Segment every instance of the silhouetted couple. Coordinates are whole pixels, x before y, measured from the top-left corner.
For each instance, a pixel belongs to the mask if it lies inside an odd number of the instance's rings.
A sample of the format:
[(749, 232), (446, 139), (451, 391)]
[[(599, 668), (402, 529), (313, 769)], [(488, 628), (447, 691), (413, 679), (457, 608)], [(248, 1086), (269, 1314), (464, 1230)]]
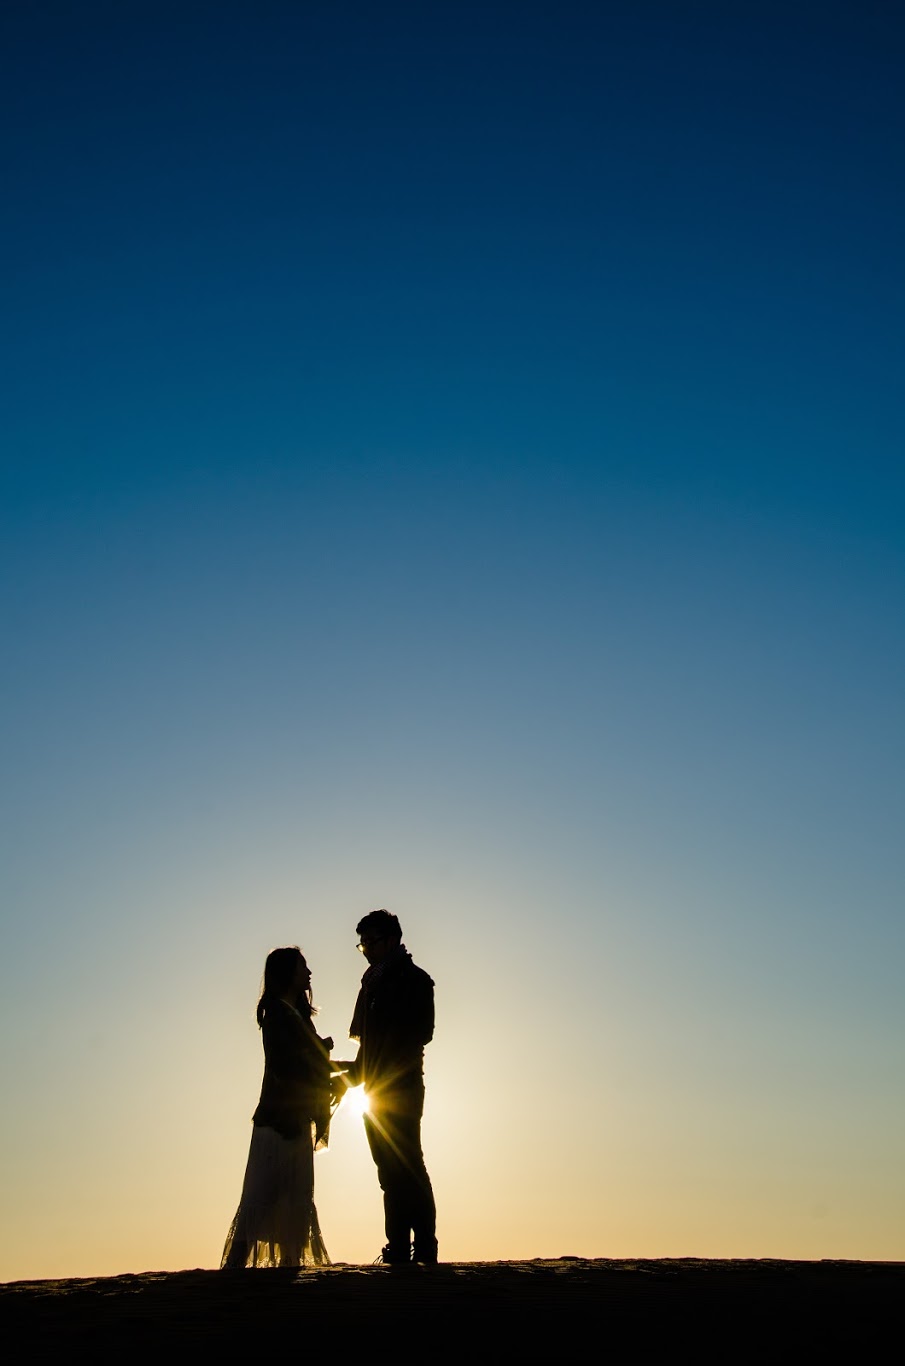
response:
[(436, 1209), (420, 1141), (424, 1102), (423, 1051), (434, 1031), (434, 982), (414, 964), (403, 943), (399, 919), (382, 908), (369, 913), (357, 924), (358, 946), (369, 965), (362, 978), (349, 1033), (360, 1045), (355, 1060), (330, 1062), (333, 1040), (319, 1037), (314, 1028), (310, 970), (298, 947), (275, 949), (268, 955), (257, 1015), (264, 1046), (264, 1075), (260, 1099), (252, 1119), (253, 1132), (240, 1202), (225, 1244), (221, 1267), (328, 1265), (330, 1261), (320, 1232), (314, 1200), (314, 1152), (328, 1143), (330, 1117), (348, 1087), (363, 1084), (369, 1103), (363, 1122), (384, 1200), (386, 1243), (378, 1260), (390, 1265), (437, 1264)]

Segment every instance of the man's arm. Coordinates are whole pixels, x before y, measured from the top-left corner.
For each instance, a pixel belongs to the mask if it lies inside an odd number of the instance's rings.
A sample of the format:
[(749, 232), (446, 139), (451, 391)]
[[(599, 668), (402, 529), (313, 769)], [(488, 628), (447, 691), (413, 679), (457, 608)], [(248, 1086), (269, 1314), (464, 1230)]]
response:
[(426, 972), (418, 970), (410, 1005), (410, 1025), (418, 1043), (423, 1046), (429, 1043), (433, 1037), (435, 1022), (434, 982)]
[(359, 1057), (353, 1060), (347, 1061), (332, 1059), (330, 1083), (331, 1087), (331, 1095), (336, 1105), (341, 1101), (347, 1089), (357, 1086), (361, 1083)]

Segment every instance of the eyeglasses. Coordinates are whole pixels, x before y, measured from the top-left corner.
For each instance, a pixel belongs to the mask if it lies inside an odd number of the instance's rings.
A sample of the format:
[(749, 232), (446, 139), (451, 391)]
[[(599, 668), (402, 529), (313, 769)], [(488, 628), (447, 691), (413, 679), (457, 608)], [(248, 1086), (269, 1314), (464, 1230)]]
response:
[(364, 937), (358, 942), (356, 946), (359, 952), (366, 953), (375, 944), (384, 940), (386, 936), (378, 935), (379, 936)]

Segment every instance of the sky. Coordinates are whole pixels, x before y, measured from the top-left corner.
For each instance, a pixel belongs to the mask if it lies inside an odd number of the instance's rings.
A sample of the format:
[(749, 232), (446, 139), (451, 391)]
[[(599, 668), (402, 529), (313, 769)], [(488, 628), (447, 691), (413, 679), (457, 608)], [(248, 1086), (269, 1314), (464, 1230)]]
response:
[[(0, 1084), (0, 1280), (216, 1267), (240, 1191), (263, 1062), (254, 1013), (267, 951), (298, 943), (311, 964), (318, 1028), (345, 1058), (361, 970), (355, 923), (376, 906), (398, 914), (408, 950), (436, 981), (437, 1035), (426, 1051), (425, 1153), (435, 1189), (442, 1261), (591, 1256), (905, 1259), (903, 802), (905, 541), (903, 10), (887, 3), (735, 3), (280, 0), (7, 0), (0, 13), (4, 209), (0, 509), (2, 580)], [(334, 1262), (372, 1262), (384, 1240), (379, 1192), (359, 1119), (345, 1102), (315, 1163), (317, 1211)]]

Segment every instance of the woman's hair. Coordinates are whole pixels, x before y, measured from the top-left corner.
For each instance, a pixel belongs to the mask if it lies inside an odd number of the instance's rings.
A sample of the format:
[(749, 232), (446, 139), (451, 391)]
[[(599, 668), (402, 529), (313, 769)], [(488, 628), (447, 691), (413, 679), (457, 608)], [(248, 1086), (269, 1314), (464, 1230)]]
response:
[[(265, 964), (262, 993), (257, 1006), (256, 1016), (259, 1027), (262, 1026), (267, 1009), (273, 1000), (285, 997), (295, 978), (299, 961), (305, 961), (298, 945), (274, 949), (268, 955)], [(296, 1009), (308, 1020), (314, 1012), (310, 988), (306, 992), (300, 993), (295, 1001)]]

